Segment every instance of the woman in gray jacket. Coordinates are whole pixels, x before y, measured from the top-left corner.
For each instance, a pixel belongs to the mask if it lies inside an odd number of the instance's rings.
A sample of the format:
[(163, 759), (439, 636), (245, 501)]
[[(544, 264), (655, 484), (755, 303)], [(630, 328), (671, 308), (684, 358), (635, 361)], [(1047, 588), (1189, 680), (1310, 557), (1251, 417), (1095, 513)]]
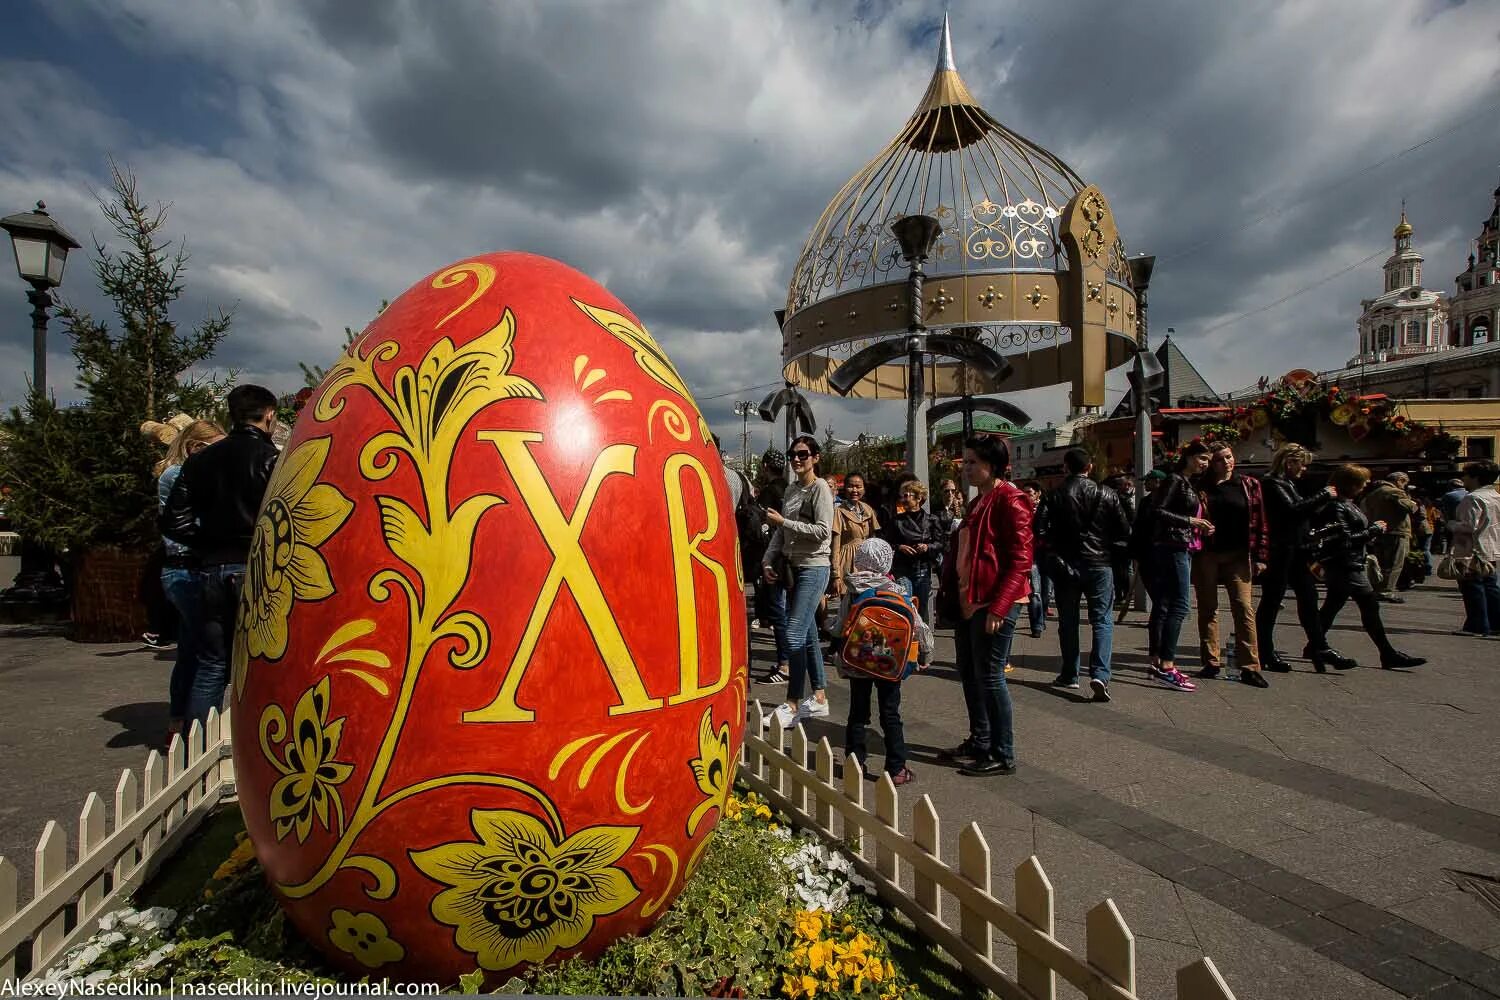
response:
[[(781, 511), (767, 510), (767, 520), (775, 529), (762, 564), (765, 581), (782, 584), (790, 590), (787, 606), (787, 638), (790, 673), (785, 701), (774, 713), (782, 728), (790, 728), (799, 717), (826, 717), (829, 713), (826, 697), (826, 680), (817, 626), (817, 610), (829, 583), (834, 505), (832, 491), (816, 470), (821, 448), (813, 437), (806, 435), (795, 438), (788, 452), (794, 479), (788, 486)], [(804, 686), (811, 675), (812, 695), (804, 700)]]

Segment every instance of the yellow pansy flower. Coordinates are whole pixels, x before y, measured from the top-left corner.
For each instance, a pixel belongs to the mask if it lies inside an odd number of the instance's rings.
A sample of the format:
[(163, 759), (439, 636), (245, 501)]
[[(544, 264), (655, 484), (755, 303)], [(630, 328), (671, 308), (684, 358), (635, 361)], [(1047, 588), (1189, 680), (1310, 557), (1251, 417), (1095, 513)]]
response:
[(255, 527), (240, 597), (233, 655), (233, 677), (236, 694), (242, 693), (247, 662), (253, 656), (276, 660), (285, 654), (288, 637), (287, 619), (295, 601), (320, 601), (334, 594), (334, 589), (328, 566), (318, 549), (344, 522), (353, 510), (352, 502), (331, 485), (316, 483), (328, 456), (330, 437), (310, 440), (280, 460), (267, 488), (267, 494)]
[(557, 843), (539, 819), (513, 810), (472, 810), (469, 822), (479, 842), (463, 841), (409, 853), (413, 864), (427, 876), (449, 887), (435, 896), (429, 909), (435, 919), (454, 928), (457, 947), (474, 954), (481, 969), (500, 972), (522, 962), (541, 963), (558, 950), (576, 946), (591, 932), (596, 918), (613, 914), (631, 904), (640, 893), (626, 872), (615, 864), (633, 846), (639, 828), (600, 825), (586, 828)]
[(342, 909), (334, 909), (331, 915), (332, 925), (328, 931), (328, 939), (336, 948), (349, 954), (367, 968), (371, 969), (402, 960), (406, 954), (403, 946), (389, 936), (388, 930), (382, 919), (375, 914), (366, 912), (355, 913)]
[(797, 911), (795, 918), (795, 929), (798, 936), (810, 941), (815, 940), (823, 933), (823, 920), (821, 914), (815, 911)]

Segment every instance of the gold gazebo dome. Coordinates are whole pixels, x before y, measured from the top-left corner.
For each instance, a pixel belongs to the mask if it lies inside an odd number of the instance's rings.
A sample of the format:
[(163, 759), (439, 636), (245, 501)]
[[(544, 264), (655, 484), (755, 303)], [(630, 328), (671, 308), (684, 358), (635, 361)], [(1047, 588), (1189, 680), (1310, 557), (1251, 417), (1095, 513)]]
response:
[(1400, 220), (1393, 231), (1393, 238), (1397, 239), (1408, 238), (1413, 234), (1413, 228), (1408, 221), (1406, 215), (1405, 210), (1403, 205)]
[[(832, 392), (827, 379), (840, 363), (876, 341), (907, 333), (906, 269), (890, 224), (907, 215), (933, 215), (942, 227), (927, 267), (922, 316), (927, 329), (976, 338), (1008, 358), (1014, 370), (1000, 385), (957, 362), (933, 361), (924, 384), (934, 397), (1005, 392), (1072, 382), (1075, 406), (1102, 406), (1104, 370), (1125, 362), (1135, 342), (1137, 305), (1123, 243), (1104, 195), (1054, 154), (1007, 128), (982, 108), (955, 69), (949, 23), (945, 16), (937, 65), (930, 83), (904, 127), (833, 198), (812, 229), (792, 272), (783, 325), (783, 371), (788, 380), (813, 391)], [(848, 395), (865, 398), (902, 398), (906, 387), (906, 366), (897, 360), (870, 372)]]

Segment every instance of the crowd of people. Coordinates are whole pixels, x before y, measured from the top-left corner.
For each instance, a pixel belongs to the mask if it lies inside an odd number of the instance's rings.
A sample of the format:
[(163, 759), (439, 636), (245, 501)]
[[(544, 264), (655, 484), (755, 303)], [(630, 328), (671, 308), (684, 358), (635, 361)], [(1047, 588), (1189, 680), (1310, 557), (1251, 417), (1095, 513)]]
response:
[[(810, 435), (796, 438), (785, 455), (768, 452), (755, 484), (742, 484), (751, 516), (740, 520), (747, 579), (756, 580), (755, 619), (773, 633), (778, 664), (759, 682), (787, 686), (774, 718), (784, 728), (829, 714), (825, 652), (837, 657), (847, 609), (856, 592), (884, 581), (908, 597), (921, 630), (933, 623), (950, 626), (969, 720), (969, 737), (941, 755), (967, 775), (1009, 774), (1016, 768), (1011, 704), (1005, 676), (1022, 610), (1032, 637), (1040, 638), (1055, 615), (1061, 658), (1054, 687), (1071, 691), (1082, 687), (1081, 607), (1086, 607), (1092, 640), (1086, 665), (1090, 701), (1110, 702), (1114, 612), (1138, 579), (1149, 599), (1147, 677), (1164, 687), (1185, 693), (1221, 675), (1253, 688), (1269, 688), (1267, 675), (1293, 669), (1275, 642), (1280, 613), (1290, 591), (1303, 637), (1302, 655), (1318, 673), (1360, 665), (1328, 643), (1330, 630), (1345, 605), (1352, 602), (1385, 670), (1411, 670), (1427, 661), (1393, 645), (1382, 619), (1382, 604), (1402, 604), (1403, 581), (1425, 578), (1440, 555), (1439, 574), (1457, 581), (1466, 613), (1457, 635), (1500, 639), (1500, 469), (1491, 461), (1471, 461), (1440, 496), (1424, 497), (1400, 471), (1373, 482), (1369, 469), (1351, 463), (1334, 468), (1321, 489), (1303, 491), (1302, 479), (1316, 456), (1298, 443), (1281, 446), (1261, 478), (1241, 473), (1229, 445), (1189, 442), (1168, 469), (1148, 473), (1139, 504), (1132, 479), (1119, 475), (1097, 482), (1088, 451), (1072, 448), (1063, 455), (1065, 479), (1053, 488), (1008, 481), (1009, 453), (1004, 438), (981, 435), (964, 442), (961, 484), (945, 480), (939, 502), (914, 475), (901, 479), (884, 505), (861, 473), (848, 473), (838, 485), (819, 474), (820, 446)], [(888, 773), (897, 785), (913, 780), (904, 748), (898, 681), (876, 681)], [(845, 754), (863, 759), (871, 689), (861, 681), (845, 730)], [(1179, 665), (1182, 628), (1197, 601), (1197, 663), (1191, 677)], [(1220, 590), (1233, 628), (1227, 639), (1220, 634)]]

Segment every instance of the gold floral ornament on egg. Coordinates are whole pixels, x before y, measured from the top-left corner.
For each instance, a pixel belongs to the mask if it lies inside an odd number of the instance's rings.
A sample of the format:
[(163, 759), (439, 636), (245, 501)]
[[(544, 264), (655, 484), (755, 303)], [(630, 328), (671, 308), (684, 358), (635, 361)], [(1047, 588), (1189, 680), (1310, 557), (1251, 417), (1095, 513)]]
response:
[(375, 914), (366, 912), (353, 913), (345, 909), (334, 909), (331, 914), (332, 925), (328, 932), (329, 941), (338, 949), (349, 954), (363, 966), (372, 969), (404, 959), (406, 954), (404, 947), (392, 938), (383, 920)]
[(285, 654), (288, 636), (287, 623), (294, 601), (322, 601), (335, 592), (327, 564), (317, 549), (343, 524), (353, 509), (353, 503), (331, 485), (317, 483), (328, 455), (330, 438), (310, 439), (280, 461), (267, 488), (266, 499), (252, 537), (251, 549), (240, 597), (233, 660), (233, 677), (236, 696), (243, 691), (245, 667), (251, 656), (276, 661)]
[(279, 753), (270, 745), (287, 737), (286, 717), (279, 706), (269, 704), (262, 714), (260, 730), (262, 752), (282, 776), (271, 789), (270, 813), (279, 840), (294, 832), (299, 842), (304, 842), (311, 831), (314, 818), (325, 828), (330, 828), (330, 812), (336, 820), (337, 833), (344, 830), (344, 809), (336, 788), (353, 774), (353, 765), (335, 760), (346, 717), (329, 720), (329, 679), (325, 677), (301, 696), (294, 710), (290, 736), (283, 753)]
[(590, 933), (597, 918), (616, 913), (631, 904), (640, 893), (626, 872), (615, 865), (636, 841), (637, 827), (601, 826), (586, 827), (558, 844), (545, 825), (531, 815), (511, 810), (473, 810), (469, 821), (479, 842), (464, 841), (409, 853), (413, 864), (427, 876), (449, 887), (431, 902), (431, 914), (438, 922), (454, 927), (457, 946), (474, 955), (481, 969), (502, 971), (522, 962), (545, 962), (556, 950), (576, 947)]

